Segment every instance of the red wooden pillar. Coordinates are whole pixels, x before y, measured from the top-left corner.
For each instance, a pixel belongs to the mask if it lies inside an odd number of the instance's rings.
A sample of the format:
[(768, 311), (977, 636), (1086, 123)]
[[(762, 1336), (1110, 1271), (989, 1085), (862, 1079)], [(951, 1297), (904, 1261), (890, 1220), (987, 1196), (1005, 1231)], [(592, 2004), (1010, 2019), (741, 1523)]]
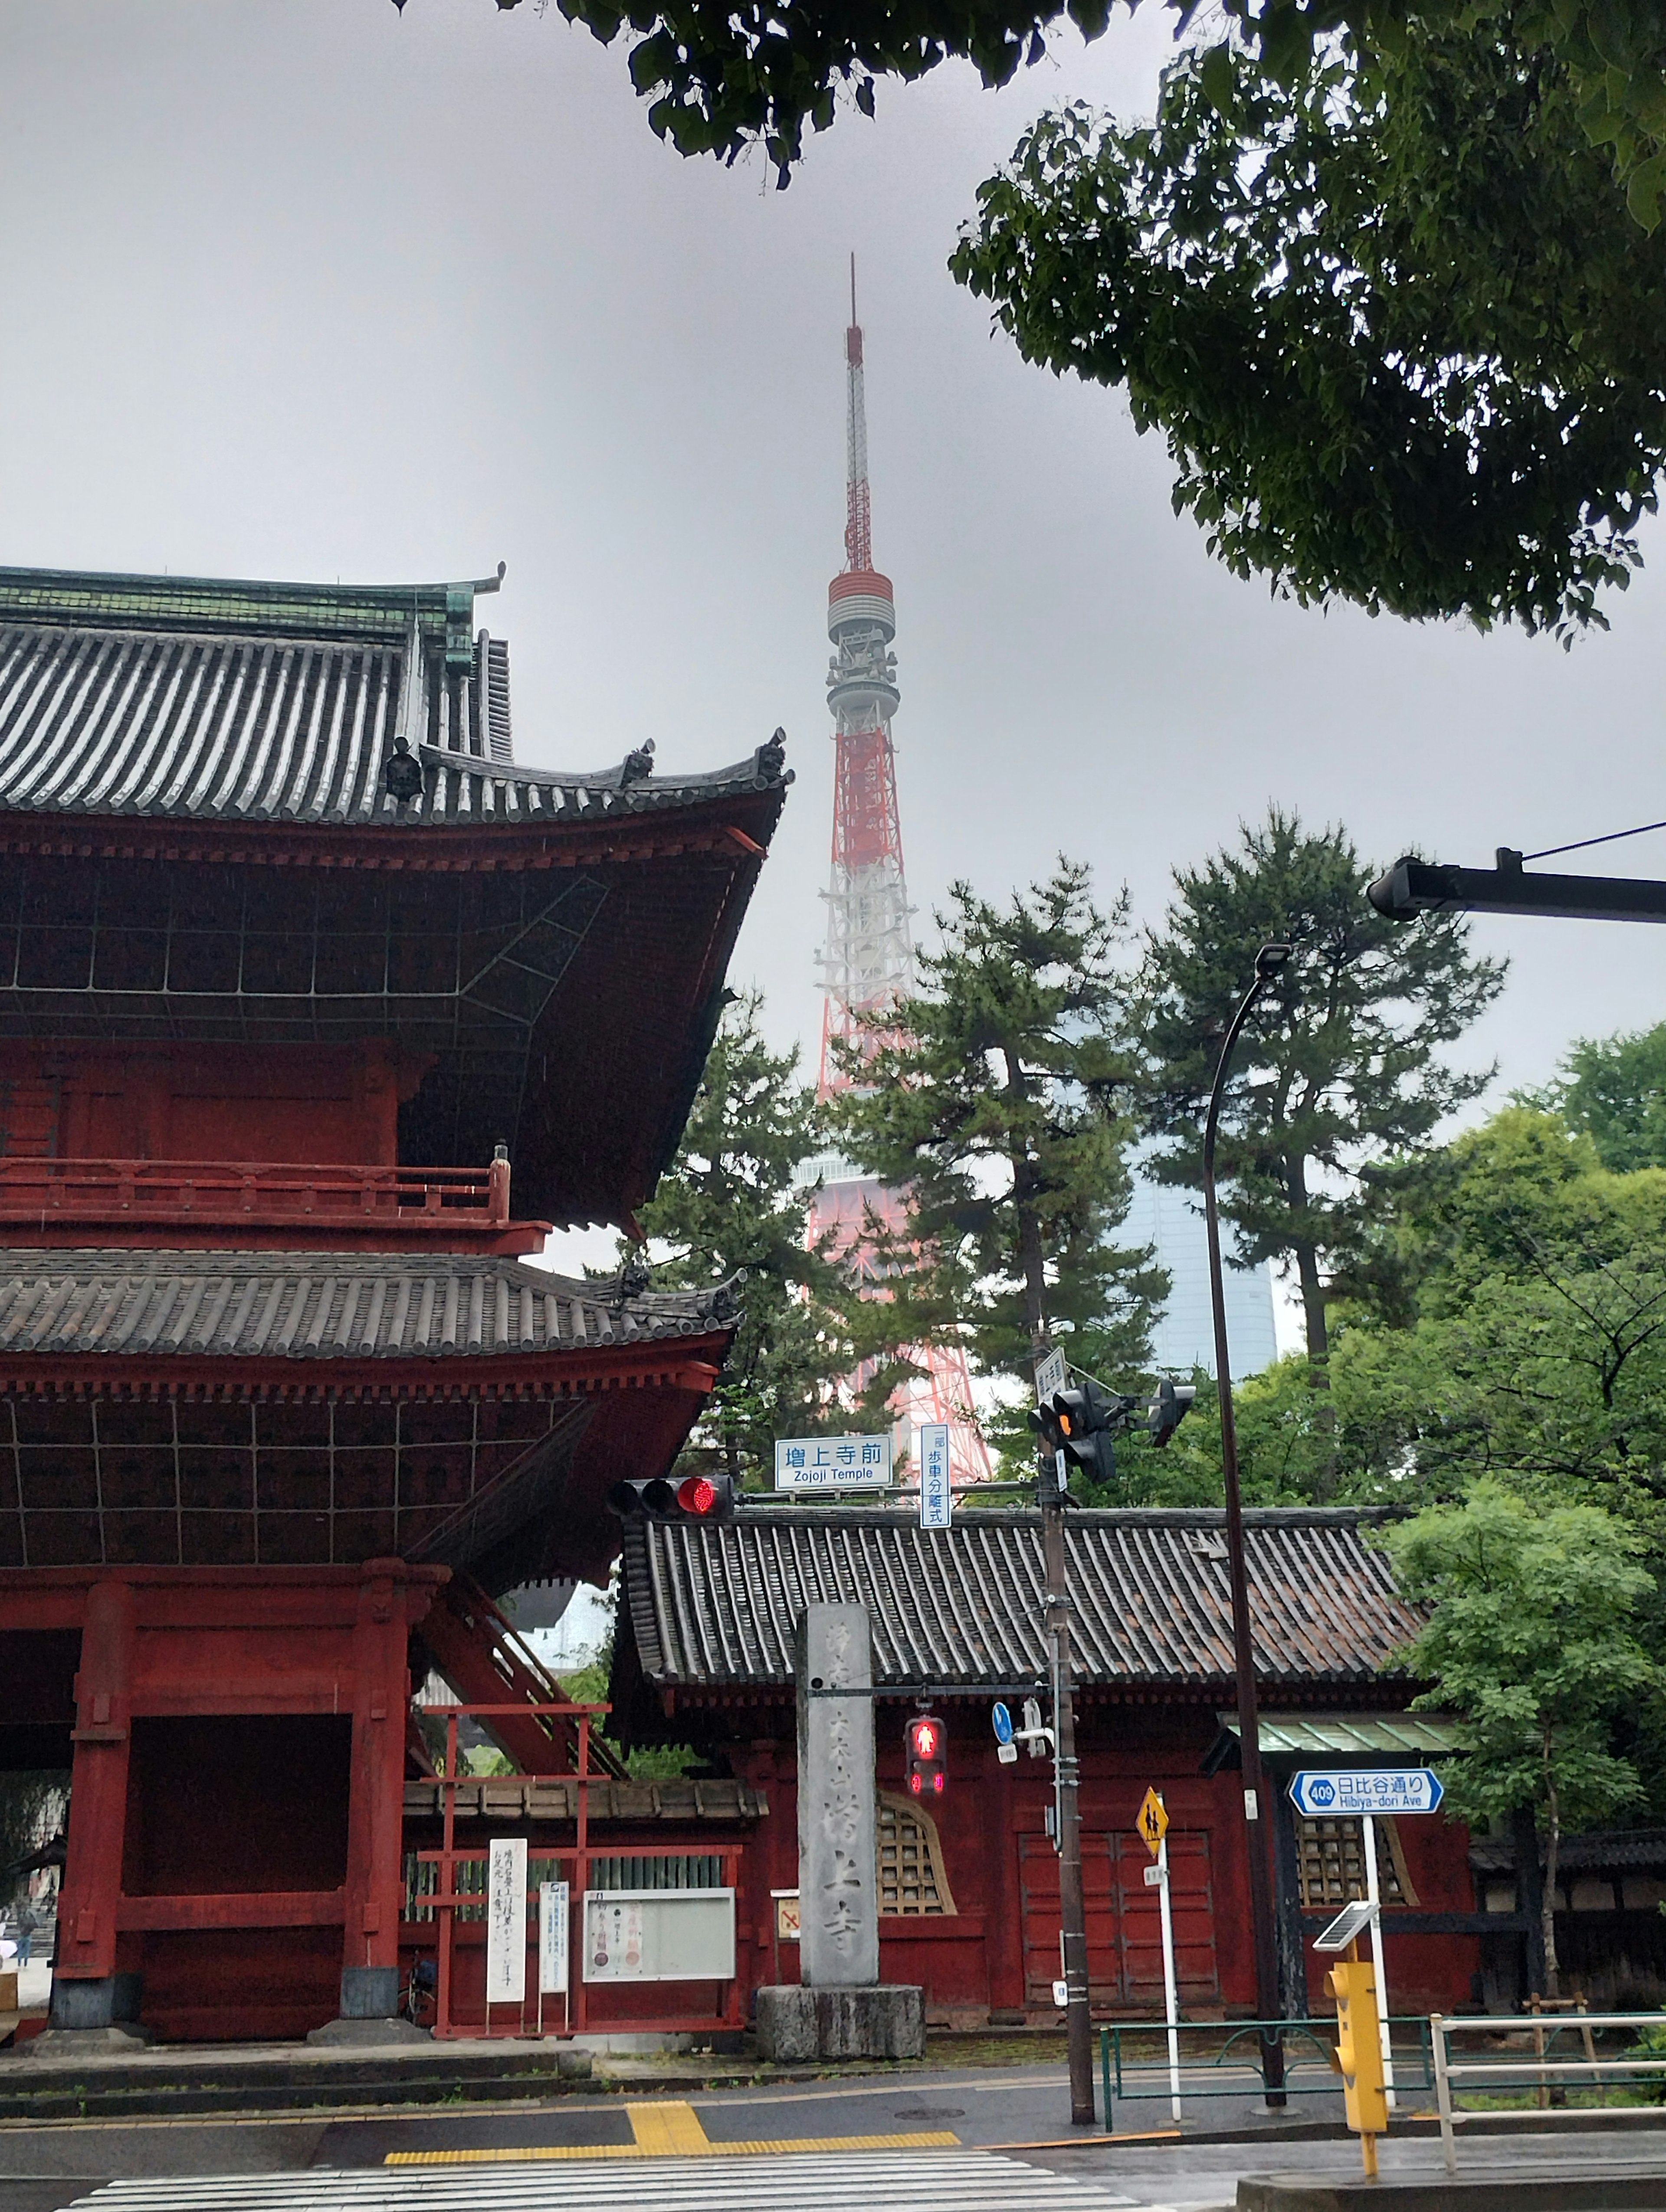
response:
[(59, 1908), (59, 1932), (50, 2016), (54, 2028), (104, 2028), (112, 2023), (115, 1981), (118, 1904), (121, 1890), (129, 1778), (136, 1607), (133, 1586), (112, 1577), (97, 1582), (88, 1589), (76, 1690), (76, 1707), (67, 1856)]
[(358, 1599), (353, 1639), (354, 1701), (341, 2009), (344, 2019), (389, 2019), (398, 2012), (398, 1942), (403, 1867), (403, 1790), (408, 1704), (406, 1571), (399, 1560), (368, 1561)]

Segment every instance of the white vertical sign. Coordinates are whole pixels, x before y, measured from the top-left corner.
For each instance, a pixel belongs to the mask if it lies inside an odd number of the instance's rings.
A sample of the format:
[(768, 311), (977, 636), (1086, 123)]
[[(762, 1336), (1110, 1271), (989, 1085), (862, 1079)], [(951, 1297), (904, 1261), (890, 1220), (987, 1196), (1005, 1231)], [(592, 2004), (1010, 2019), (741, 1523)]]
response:
[(489, 1844), (488, 1928), (486, 1972), (486, 2003), (523, 2003), (526, 1996), (527, 1844), (525, 1838), (494, 1838)]
[(946, 1528), (952, 1525), (952, 1504), (950, 1465), (950, 1430), (947, 1423), (922, 1424), (918, 1431), (920, 1499), (920, 1524), (922, 1528)]
[(541, 1883), (539, 1892), (539, 1994), (567, 1994), (569, 1985), (569, 1885), (565, 1881)]

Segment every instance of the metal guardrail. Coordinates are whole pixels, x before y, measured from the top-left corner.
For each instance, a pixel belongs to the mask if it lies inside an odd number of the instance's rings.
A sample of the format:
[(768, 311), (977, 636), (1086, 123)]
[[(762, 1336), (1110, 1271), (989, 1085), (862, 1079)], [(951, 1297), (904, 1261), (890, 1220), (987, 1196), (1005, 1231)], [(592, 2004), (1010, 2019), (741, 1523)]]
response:
[[(1666, 2028), (1666, 2013), (1597, 2013), (1579, 2012), (1554, 2021), (1543, 2015), (1480, 2015), (1458, 2018), (1433, 2014), (1428, 2021), (1445, 2168), (1449, 2176), (1456, 2176), (1456, 2127), (1468, 2116), (1454, 2109), (1452, 2083), (1484, 2080), (1496, 2085), (1501, 2077), (1524, 2077), (1526, 2086), (1542, 2086), (1550, 2078), (1588, 2077), (1598, 2087), (1622, 2087), (1639, 2075), (1666, 2075), (1666, 2053), (1655, 2058), (1630, 2052), (1614, 2053), (1606, 2058), (1557, 2059), (1547, 2054), (1545, 2039), (1565, 2033), (1624, 2027), (1636, 2034)], [(1456, 2034), (1517, 2035), (1535, 2033), (1540, 2048), (1517, 2059), (1498, 2056), (1453, 2063), (1448, 2043)]]
[[(1335, 2014), (1322, 2018), (1244, 2022), (1180, 2022), (1174, 2033), (1182, 2037), (1224, 2039), (1212, 2052), (1181, 2061), (1180, 2100), (1262, 2094), (1262, 2074), (1256, 2051), (1263, 2031), (1277, 2034), (1286, 2048), (1285, 2093), (1295, 2095), (1341, 2094), (1341, 2081), (1332, 2062), (1338, 2029)], [(1163, 2021), (1104, 2026), (1099, 2032), (1106, 2132), (1113, 2131), (1113, 2097), (1126, 2101), (1171, 2097), (1170, 2069), (1167, 2053), (1147, 2060), (1127, 2054), (1122, 2039), (1164, 2041), (1170, 2032)], [(1391, 2016), (1389, 2028), (1406, 2031), (1394, 2048), (1397, 2089), (1434, 2087), (1430, 2021), (1425, 2015)], [(1406, 2045), (1415, 2042), (1417, 2060), (1406, 2063)], [(1233, 2055), (1240, 2044), (1251, 2048)]]

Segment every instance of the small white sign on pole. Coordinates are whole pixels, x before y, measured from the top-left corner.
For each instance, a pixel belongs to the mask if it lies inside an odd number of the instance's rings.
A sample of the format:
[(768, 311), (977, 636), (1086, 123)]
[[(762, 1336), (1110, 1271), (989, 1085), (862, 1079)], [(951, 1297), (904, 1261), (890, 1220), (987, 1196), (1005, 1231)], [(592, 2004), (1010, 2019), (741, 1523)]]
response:
[(951, 1480), (949, 1425), (945, 1423), (922, 1423), (918, 1431), (920, 1498), (920, 1525), (926, 1529), (948, 1528), (952, 1524), (953, 1504)]
[(892, 1486), (893, 1480), (892, 1437), (886, 1434), (775, 1440), (775, 1488), (778, 1491), (831, 1491)]
[(498, 1838), (489, 1844), (488, 1919), (486, 2003), (523, 2003), (526, 1996), (527, 1844), (525, 1838)]
[(569, 1892), (567, 1881), (545, 1881), (539, 1886), (539, 1994), (567, 1994), (569, 1985)]
[(1037, 1402), (1044, 1401), (1065, 1388), (1067, 1377), (1067, 1364), (1062, 1352), (1055, 1346), (1048, 1350), (1034, 1364), (1034, 1382)]

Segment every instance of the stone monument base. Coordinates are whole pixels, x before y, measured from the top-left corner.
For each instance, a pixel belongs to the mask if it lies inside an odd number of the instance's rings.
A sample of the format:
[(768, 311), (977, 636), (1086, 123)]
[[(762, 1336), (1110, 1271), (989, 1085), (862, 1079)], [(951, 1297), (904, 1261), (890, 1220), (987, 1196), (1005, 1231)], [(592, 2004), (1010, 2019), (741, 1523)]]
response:
[(757, 2043), (759, 2057), (777, 2063), (801, 2063), (840, 2059), (923, 2058), (925, 2052), (925, 2014), (923, 1988), (918, 1985), (877, 1984), (856, 1987), (765, 1986), (757, 1990)]

